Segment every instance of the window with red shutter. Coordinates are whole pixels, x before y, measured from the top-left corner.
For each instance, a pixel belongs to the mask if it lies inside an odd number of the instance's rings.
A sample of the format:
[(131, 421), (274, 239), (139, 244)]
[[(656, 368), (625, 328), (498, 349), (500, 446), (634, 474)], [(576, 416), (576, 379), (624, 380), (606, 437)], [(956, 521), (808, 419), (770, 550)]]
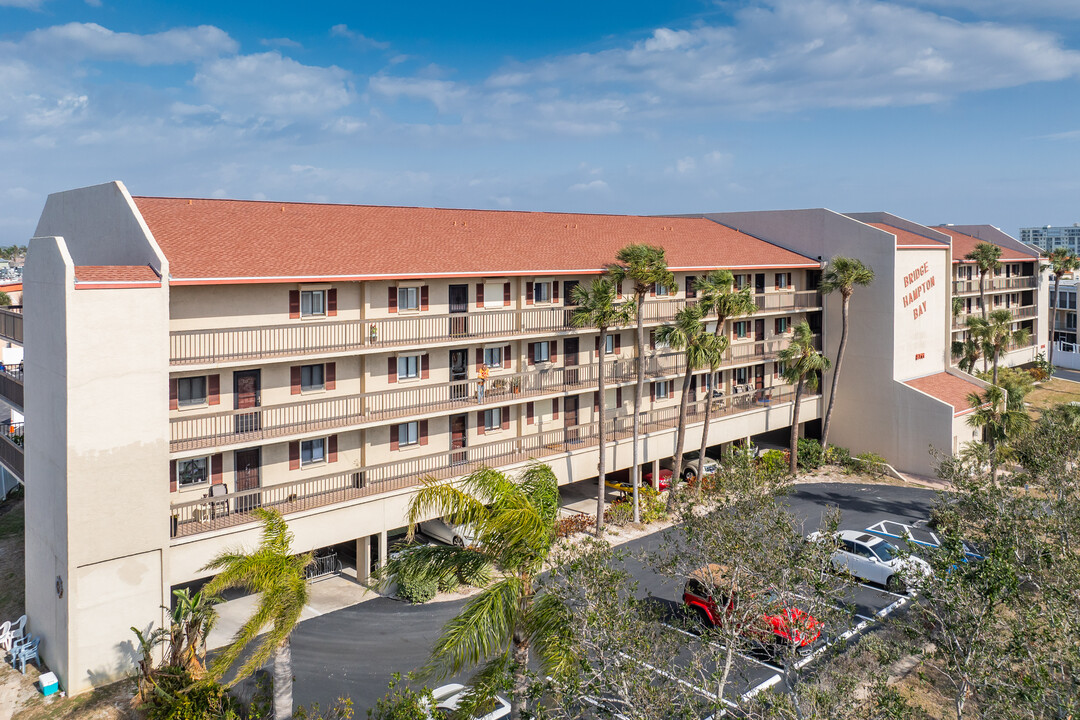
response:
[(429, 366), (430, 368), (429, 354), (426, 353), (421, 356), (421, 379), (429, 379)]
[(289, 443), (289, 470), (296, 470), (300, 468), (300, 445), (299, 441), (293, 441)]
[(336, 362), (330, 362), (325, 364), (324, 377), (324, 386), (326, 390), (332, 390), (336, 389)]
[(178, 381), (175, 379), (169, 379), (169, 409), (174, 410), (178, 409)]
[(619, 354), (621, 351), (621, 333), (615, 333), (613, 336), (613, 350), (615, 354)]
[(390, 432), (390, 447), (391, 451), (395, 451), (399, 450), (399, 434), (400, 432), (398, 424), (393, 424), (389, 426)]
[(220, 405), (220, 375), (216, 374), (207, 376), (207, 383), (208, 405)]
[(598, 335), (594, 340), (594, 356), (599, 358), (600, 350), (600, 345), (601, 339)]
[(420, 306), (421, 311), (427, 311), (429, 308), (429, 286), (423, 285), (420, 289)]
[(656, 396), (656, 383), (654, 382), (649, 383), (650, 391), (650, 400), (655, 402)]
[(560, 284), (558, 281), (554, 281), (550, 284), (552, 285), (552, 302), (557, 303), (559, 302), (559, 288)]
[(650, 348), (654, 350), (656, 349), (656, 330), (650, 330)]
[(616, 389), (616, 409), (621, 408), (623, 401), (623, 390), (621, 386)]
[(558, 398), (552, 399), (552, 413), (553, 419), (559, 419), (559, 414), (560, 402)]
[(387, 371), (388, 383), (397, 383), (397, 374), (398, 362), (396, 356), (392, 356), (387, 359), (388, 367)]
[(476, 307), (481, 309), (484, 305), (484, 283), (480, 282), (481, 283), (476, 283), (476, 291), (475, 295), (476, 299)]
[(289, 317), (292, 319), (298, 319), (300, 316), (300, 290), (291, 290), (289, 293)]
[(526, 424), (531, 425), (535, 423), (534, 416), (534, 402), (526, 402)]
[(535, 365), (535, 349), (536, 343), (532, 342), (527, 344), (527, 361), (529, 366)]
[(428, 420), (419, 420), (419, 429), (418, 434), (419, 440), (419, 444), (423, 446), (428, 444)]
[(170, 463), (170, 470), (169, 468), (170, 477), (169, 484), (170, 492), (177, 492), (177, 461), (173, 460)]
[(530, 281), (526, 283), (526, 305), (534, 305), (534, 300), (533, 291), (534, 283)]
[(550, 341), (550, 361), (553, 363), (557, 362), (558, 358), (558, 341)]
[(505, 407), (501, 409), (501, 430), (509, 430), (509, 423), (510, 407)]
[(512, 345), (506, 345), (503, 350), (503, 360), (502, 365), (503, 369), (509, 369), (511, 366), (511, 357)]
[(475, 352), (475, 356), (476, 362), (475, 362), (477, 373), (484, 364), (484, 352), (482, 348), (477, 348)]
[(327, 444), (328, 445), (327, 454), (328, 462), (333, 463), (338, 461), (338, 435), (335, 434), (328, 437)]
[(327, 316), (337, 316), (337, 288), (330, 288), (327, 292)]
[(388, 313), (396, 313), (397, 311), (398, 292), (396, 287), (392, 285), (388, 289)]
[(290, 369), (291, 391), (292, 396), (301, 394), (302, 376), (302, 366), (292, 366)]
[(485, 434), (485, 415), (484, 411), (478, 411), (477, 414), (477, 432), (480, 436)]
[(599, 391), (594, 391), (594, 412), (599, 411), (600, 407), (600, 395)]
[(507, 281), (504, 285), (503, 302), (505, 308), (511, 305), (511, 283)]

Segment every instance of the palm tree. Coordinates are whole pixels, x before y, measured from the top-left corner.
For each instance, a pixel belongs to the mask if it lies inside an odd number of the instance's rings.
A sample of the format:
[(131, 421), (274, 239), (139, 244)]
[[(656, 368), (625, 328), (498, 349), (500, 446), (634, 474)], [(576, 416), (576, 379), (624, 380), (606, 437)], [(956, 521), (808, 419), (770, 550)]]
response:
[[(958, 358), (958, 366), (961, 371), (971, 374), (974, 373), (975, 367), (982, 355), (981, 343), (969, 335), (964, 341), (953, 341), (951, 345), (951, 353), (953, 357)], [(969, 318), (969, 323), (973, 319)]]
[(980, 279), (979, 283), (981, 310), (982, 317), (985, 321), (987, 315), (987, 306), (985, 298), (985, 277), (991, 271), (997, 270), (1001, 264), (999, 260), (1003, 250), (998, 246), (985, 242), (979, 242), (970, 253), (965, 254), (965, 259), (975, 262), (979, 272)]
[(990, 451), (991, 477), (996, 477), (996, 470), (1001, 457), (1000, 445), (1021, 434), (1030, 426), (1030, 417), (1024, 409), (1009, 409), (1004, 389), (992, 384), (981, 394), (973, 392), (967, 396), (968, 402), (974, 410), (969, 416), (967, 422), (969, 426), (982, 428)]
[[(749, 286), (735, 292), (733, 275), (728, 269), (713, 270), (704, 277), (694, 282), (700, 298), (698, 304), (705, 318), (712, 313), (716, 313), (716, 323), (714, 328), (716, 363), (710, 363), (710, 370), (714, 372), (729, 345), (729, 339), (724, 333), (726, 322), (728, 318), (750, 315), (757, 311), (757, 306)], [(710, 396), (706, 402), (701, 444), (699, 451), (699, 463), (704, 463), (705, 453), (708, 446), (712, 406), (712, 386), (710, 382)]]
[(211, 665), (210, 676), (218, 681), (237, 660), (248, 645), (269, 625), (269, 630), (227, 686), (232, 686), (258, 669), (272, 656), (274, 661), (273, 678), (273, 696), (274, 717), (278, 720), (286, 720), (293, 715), (292, 692), (293, 680), (290, 635), (308, 601), (309, 593), (305, 570), (312, 561), (312, 552), (296, 555), (292, 548), (293, 536), (281, 514), (273, 509), (258, 508), (253, 512), (263, 524), (260, 545), (249, 554), (242, 550), (226, 551), (216, 556), (202, 569), (220, 571), (202, 590), (207, 596), (218, 596), (228, 588), (241, 588), (260, 595), (259, 602), (253, 614), (237, 632), (231, 643)]
[[(719, 364), (719, 358), (722, 353), (717, 351), (721, 340), (714, 335), (707, 333), (702, 321), (704, 311), (700, 305), (694, 304), (685, 307), (676, 314), (674, 323), (665, 325), (658, 329), (656, 337), (658, 343), (662, 343), (677, 351), (684, 351), (686, 366), (683, 379), (676, 437), (676, 452), (674, 460), (674, 474), (669, 491), (668, 504), (669, 508), (674, 507), (677, 483), (682, 470), (686, 429), (687, 409), (690, 397), (690, 389), (694, 371), (707, 367), (711, 370)], [(704, 464), (704, 455), (698, 458), (699, 472)]]
[(627, 278), (633, 282), (634, 305), (636, 309), (636, 389), (634, 399), (634, 414), (632, 426), (633, 442), (632, 456), (633, 518), (635, 523), (640, 522), (639, 489), (640, 468), (639, 449), (641, 403), (644, 386), (643, 302), (645, 294), (655, 287), (664, 286), (675, 289), (674, 275), (668, 270), (664, 249), (646, 244), (631, 244), (620, 249), (616, 255), (616, 262), (609, 265), (607, 269), (617, 287)]
[(598, 422), (599, 434), (598, 493), (596, 527), (597, 537), (603, 533), (605, 506), (606, 445), (606, 349), (610, 329), (628, 324), (633, 316), (634, 308), (629, 304), (616, 302), (616, 292), (614, 284), (609, 278), (595, 278), (587, 288), (581, 285), (575, 286), (572, 292), (572, 300), (576, 305), (570, 318), (574, 327), (596, 327), (599, 331), (599, 343), (600, 353), (598, 371), (599, 415)]
[(1054, 342), (1053, 336), (1054, 332), (1054, 326), (1057, 321), (1057, 311), (1060, 306), (1059, 294), (1060, 280), (1062, 274), (1080, 269), (1080, 258), (1063, 247), (1058, 247), (1048, 253), (1051, 269), (1054, 275), (1054, 301), (1051, 311), (1050, 332), (1051, 338), (1048, 362), (1051, 367), (1053, 366)]
[(783, 376), (787, 382), (796, 385), (790, 437), (790, 473), (794, 476), (797, 470), (798, 430), (801, 397), (804, 387), (814, 390), (818, 387), (821, 373), (827, 371), (831, 365), (830, 360), (814, 347), (814, 335), (808, 323), (804, 320), (795, 326), (790, 345), (779, 352), (778, 360), (783, 365)]
[(471, 527), (476, 539), (472, 547), (422, 545), (391, 559), (384, 570), (384, 581), (394, 577), (424, 582), (460, 579), (475, 585), (488, 582), (491, 567), (496, 568), (499, 578), (471, 599), (444, 627), (422, 672), (426, 676), (441, 678), (484, 664), (470, 682), (477, 703), (489, 698), (506, 678), (512, 678), (511, 718), (519, 718), (525, 701), (531, 649), (535, 648), (542, 672), (555, 675), (567, 672), (573, 662), (568, 649), (569, 611), (554, 594), (537, 593), (536, 581), (554, 544), (559, 498), (556, 476), (548, 466), (534, 462), (516, 479), (489, 467), (481, 467), (453, 486), (429, 477), (413, 499), (407, 514), (410, 538), (419, 520), (440, 515), (449, 523)]
[(1021, 345), (1027, 342), (1030, 337), (1030, 332), (1023, 328), (1012, 330), (1013, 317), (1008, 309), (999, 309), (990, 313), (988, 319), (976, 318), (970, 318), (968, 323), (969, 331), (975, 342), (980, 345), (984, 359), (992, 359), (992, 384), (998, 385), (998, 374), (999, 360), (1002, 353), (1006, 352), (1011, 344)]
[(819, 291), (823, 294), (830, 294), (838, 290), (842, 298), (841, 314), (842, 318), (842, 327), (840, 341), (832, 381), (829, 401), (824, 420), (821, 445), (823, 449), (827, 448), (829, 429), (848, 337), (849, 323), (849, 302), (856, 286), (869, 286), (875, 278), (873, 270), (857, 259), (839, 256), (833, 258), (819, 286)]

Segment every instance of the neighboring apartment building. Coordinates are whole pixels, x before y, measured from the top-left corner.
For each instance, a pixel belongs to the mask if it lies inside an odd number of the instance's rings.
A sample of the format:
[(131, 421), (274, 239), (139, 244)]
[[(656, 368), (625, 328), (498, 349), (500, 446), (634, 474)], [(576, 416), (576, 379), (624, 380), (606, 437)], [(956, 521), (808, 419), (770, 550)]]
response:
[(1023, 243), (1034, 246), (1045, 252), (1048, 252), (1059, 247), (1064, 247), (1074, 253), (1080, 252), (1080, 222), (1069, 226), (1048, 226), (1020, 228), (1020, 239)]
[[(602, 348), (596, 331), (572, 327), (573, 287), (597, 277), (621, 246), (642, 241), (665, 247), (677, 287), (652, 289), (645, 301), (646, 369), (642, 458), (646, 469), (673, 455), (682, 359), (655, 343), (652, 332), (695, 296), (693, 279), (715, 268), (731, 268), (740, 286), (752, 287), (760, 309), (753, 317), (728, 320), (729, 349), (718, 372), (695, 375), (687, 447), (698, 447), (704, 405), (711, 393), (717, 403), (710, 436), (715, 446), (790, 427), (793, 396), (774, 359), (803, 319), (821, 331), (820, 262), (707, 220), (131, 197), (120, 183), (50, 195), (30, 248), (26, 274), (28, 408), (27, 603), (47, 661), (72, 693), (122, 672), (130, 661), (130, 625), (160, 624), (172, 588), (208, 576), (201, 568), (214, 553), (258, 540), (252, 509), (274, 506), (286, 514), (299, 548), (354, 547), (361, 576), (387, 552), (387, 535), (402, 527), (410, 495), (425, 476), (453, 480), (483, 463), (513, 471), (534, 458), (551, 464), (562, 483), (596, 477), (599, 402), (608, 406), (609, 469), (630, 467), (634, 332), (620, 328)], [(821, 397), (808, 393), (799, 412), (806, 423), (821, 418)], [(594, 391), (599, 362), (607, 363), (609, 389), (603, 399)], [(482, 402), (477, 378), (487, 370)]]
[[(1079, 281), (1075, 279), (1062, 279), (1059, 284), (1059, 295), (1055, 301), (1053, 282), (1050, 283), (1049, 300), (1049, 306), (1050, 324), (1053, 329), (1053, 341), (1075, 346), (1077, 342), (1077, 286)], [(1055, 364), (1059, 358), (1055, 354)], [(1074, 353), (1076, 348), (1071, 348)]]
[(948, 225), (932, 228), (952, 239), (952, 296), (960, 299), (960, 312), (952, 317), (952, 340), (961, 342), (968, 337), (967, 318), (982, 315), (979, 270), (975, 263), (964, 258), (982, 241), (1001, 247), (1000, 267), (985, 278), (985, 293), (988, 312), (1001, 309), (1008, 309), (1013, 318), (1013, 329), (1026, 329), (1030, 335), (1027, 343), (1012, 346), (1000, 362), (1005, 365), (1014, 366), (1034, 361), (1039, 353), (1046, 353), (1050, 335), (1048, 323), (1049, 283), (1042, 272), (1039, 253), (990, 225)]

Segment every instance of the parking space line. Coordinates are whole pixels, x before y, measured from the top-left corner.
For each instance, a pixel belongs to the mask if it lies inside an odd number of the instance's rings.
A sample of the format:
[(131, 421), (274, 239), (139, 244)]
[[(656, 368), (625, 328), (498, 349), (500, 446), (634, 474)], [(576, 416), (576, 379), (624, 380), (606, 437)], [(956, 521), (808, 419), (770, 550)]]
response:
[(744, 702), (752, 698), (763, 691), (772, 687), (780, 682), (781, 676), (777, 674), (757, 685), (749, 690), (740, 697), (740, 702)]
[[(726, 646), (711, 640), (706, 639), (703, 635), (699, 635), (683, 629), (664, 623), (660, 623), (665, 627), (686, 635), (704, 640), (707, 644), (718, 649), (726, 649)], [(741, 658), (779, 672), (783, 669), (777, 666), (752, 657), (735, 650), (734, 654)]]
[(907, 595), (893, 592), (888, 590), (881, 587), (869, 585), (861, 582), (857, 584), (864, 588), (869, 589), (889, 595), (900, 598), (905, 598), (910, 597)]

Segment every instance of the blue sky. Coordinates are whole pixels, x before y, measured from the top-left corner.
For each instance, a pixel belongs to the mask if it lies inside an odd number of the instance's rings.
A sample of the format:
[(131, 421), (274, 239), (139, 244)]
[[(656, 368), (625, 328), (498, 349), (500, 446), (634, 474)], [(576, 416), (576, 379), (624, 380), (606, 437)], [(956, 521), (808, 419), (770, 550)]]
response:
[(110, 0), (0, 0), (0, 244), (26, 242), (49, 192), (120, 178), (134, 194), (644, 214), (820, 207), (844, 211), (886, 210), (920, 222), (991, 223), (1014, 235), (1020, 226), (1080, 222), (1080, 96), (1080, 0), (726, 0), (377, 3), (134, 2)]

